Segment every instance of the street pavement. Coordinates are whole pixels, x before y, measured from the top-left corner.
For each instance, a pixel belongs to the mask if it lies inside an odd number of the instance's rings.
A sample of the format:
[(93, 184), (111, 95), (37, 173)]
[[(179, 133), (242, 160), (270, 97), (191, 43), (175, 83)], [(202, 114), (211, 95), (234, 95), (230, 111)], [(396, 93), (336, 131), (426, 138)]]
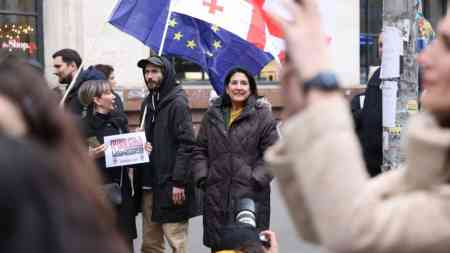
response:
[[(271, 206), (272, 210), (271, 217), (271, 230), (276, 232), (279, 243), (279, 253), (319, 253), (318, 248), (302, 241), (298, 237), (290, 218), (283, 200), (278, 189), (276, 179), (272, 184)], [(188, 250), (189, 253), (210, 253), (209, 249), (203, 246), (202, 241), (203, 232), (202, 225), (202, 217), (197, 217), (190, 220)], [(138, 238), (134, 241), (136, 253), (140, 252), (140, 247), (142, 240), (141, 236), (142, 236), (141, 216), (138, 216), (137, 222), (138, 230)], [(171, 253), (170, 247), (166, 244), (166, 252)]]

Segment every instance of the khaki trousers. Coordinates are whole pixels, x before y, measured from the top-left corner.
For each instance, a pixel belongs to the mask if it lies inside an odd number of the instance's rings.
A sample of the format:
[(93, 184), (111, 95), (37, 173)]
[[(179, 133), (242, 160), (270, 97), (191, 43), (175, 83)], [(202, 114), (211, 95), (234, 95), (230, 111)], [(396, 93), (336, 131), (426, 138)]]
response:
[(144, 191), (143, 194), (142, 212), (143, 216), (143, 238), (141, 250), (142, 253), (164, 253), (165, 247), (164, 237), (168, 241), (173, 253), (187, 253), (188, 221), (180, 223), (165, 223), (163, 224), (151, 222), (153, 198), (153, 193), (149, 191)]

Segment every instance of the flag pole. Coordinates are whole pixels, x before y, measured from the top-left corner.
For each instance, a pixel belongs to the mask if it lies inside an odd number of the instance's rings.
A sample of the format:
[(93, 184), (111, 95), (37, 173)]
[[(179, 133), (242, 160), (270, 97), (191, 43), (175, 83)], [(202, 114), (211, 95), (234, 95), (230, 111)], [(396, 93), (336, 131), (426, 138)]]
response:
[(159, 49), (158, 55), (161, 56), (162, 56), (163, 49), (165, 44), (166, 36), (167, 36), (168, 26), (170, 19), (172, 11), (172, 0), (170, 0), (169, 5), (168, 15), (166, 21), (164, 30), (161, 43)]
[(60, 107), (64, 107), (65, 102), (67, 99), (68, 95), (73, 88), (73, 85), (74, 87), (76, 81), (84, 66), (84, 62), (86, 61), (82, 61), (82, 62), (79, 67), (70, 84), (67, 88), (65, 93), (63, 97), (60, 102)]

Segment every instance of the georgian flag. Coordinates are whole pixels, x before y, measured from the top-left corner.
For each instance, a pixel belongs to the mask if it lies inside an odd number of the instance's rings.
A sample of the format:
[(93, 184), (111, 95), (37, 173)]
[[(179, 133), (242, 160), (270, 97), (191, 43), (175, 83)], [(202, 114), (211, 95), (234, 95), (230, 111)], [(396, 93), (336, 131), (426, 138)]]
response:
[(218, 26), (231, 32), (266, 52), (270, 53), (275, 58), (279, 60), (283, 58), (285, 49), (282, 30), (271, 17), (267, 14), (266, 10), (275, 11), (276, 8), (281, 9), (280, 0), (172, 0), (172, 11), (190, 16)]
[(233, 68), (240, 67), (245, 69), (254, 75), (258, 75), (267, 64), (275, 59), (279, 60), (283, 58), (284, 48), (281, 29), (270, 18), (264, 10), (268, 3), (276, 0), (186, 0), (120, 0), (117, 5), (109, 21), (114, 26), (124, 32), (133, 36), (157, 52), (162, 48), (163, 55), (176, 56), (195, 63), (202, 67), (208, 74), (211, 83), (219, 95), (224, 91), (224, 78)]
[[(288, 18), (280, 0), (126, 0), (119, 0), (109, 21), (112, 25), (136, 38), (157, 52), (163, 45), (163, 54), (170, 56), (177, 56), (195, 63), (202, 67), (204, 71), (208, 73), (211, 83), (220, 95), (223, 90), (223, 80), (228, 71), (236, 67), (242, 67), (248, 70), (252, 75), (257, 75), (265, 65), (274, 59), (282, 62), (285, 54), (285, 48), (282, 30), (267, 13), (273, 13)], [(322, 16), (323, 27), (326, 34), (335, 68), (344, 83), (359, 84), (359, 7), (354, 0), (341, 0), (338, 5), (337, 0), (320, 0), (319, 4)], [(164, 43), (162, 41), (165, 28), (168, 28)], [(169, 6), (171, 15), (169, 16)]]

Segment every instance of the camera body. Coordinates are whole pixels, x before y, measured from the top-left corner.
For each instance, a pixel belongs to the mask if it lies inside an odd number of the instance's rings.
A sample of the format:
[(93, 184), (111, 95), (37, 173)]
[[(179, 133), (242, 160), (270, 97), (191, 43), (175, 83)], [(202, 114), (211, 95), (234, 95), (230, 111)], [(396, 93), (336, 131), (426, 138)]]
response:
[(243, 198), (238, 201), (235, 209), (229, 215), (230, 220), (227, 225), (221, 228), (221, 239), (217, 247), (214, 247), (216, 251), (225, 250), (231, 250), (257, 248), (262, 250), (262, 247), (271, 248), (270, 240), (263, 235), (258, 233), (256, 217), (256, 206), (254, 201), (249, 198)]

